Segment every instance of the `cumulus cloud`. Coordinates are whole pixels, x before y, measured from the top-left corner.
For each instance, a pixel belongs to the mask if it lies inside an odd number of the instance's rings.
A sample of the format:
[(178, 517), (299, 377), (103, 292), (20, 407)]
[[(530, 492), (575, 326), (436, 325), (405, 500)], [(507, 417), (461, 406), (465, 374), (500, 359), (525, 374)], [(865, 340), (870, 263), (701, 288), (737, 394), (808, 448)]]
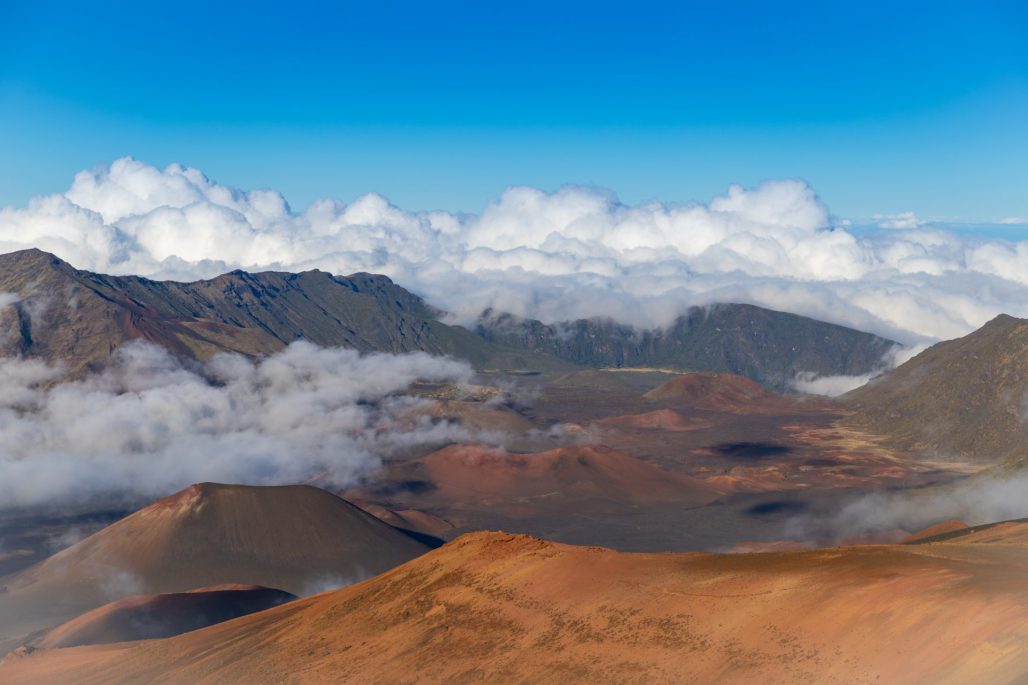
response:
[(878, 222), (878, 226), (882, 228), (895, 229), (910, 229), (917, 228), (928, 223), (918, 218), (914, 212), (903, 212), (898, 214), (888, 215), (877, 214), (872, 217)]
[(220, 355), (205, 365), (188, 368), (161, 347), (135, 342), (121, 346), (106, 369), (82, 380), (63, 380), (63, 370), (32, 360), (0, 358), (0, 506), (19, 506), (86, 501), (99, 496), (131, 502), (163, 495), (202, 480), (254, 484), (293, 483), (317, 478), (319, 482), (344, 487), (374, 472), (383, 453), (401, 446), (466, 439), (467, 435), (456, 424), (433, 422), (416, 411), (422, 400), (401, 394), (413, 381), (466, 382), (472, 373), (466, 363), (420, 354), (362, 356), (353, 350), (320, 348), (301, 341), (270, 357), (256, 362), (234, 355)]
[(0, 209), (0, 251), (39, 246), (80, 267), (105, 272), (182, 279), (209, 277), (233, 268), (301, 270), (315, 268), (342, 274), (365, 271), (387, 274), (466, 324), (488, 306), (548, 322), (601, 315), (642, 326), (666, 325), (688, 306), (739, 300), (870, 330), (908, 343), (962, 336), (1001, 312), (1028, 316), (1028, 243), (975, 240), (935, 227), (910, 213), (878, 219), (891, 229), (861, 236), (833, 218), (810, 186), (799, 180), (769, 181), (749, 190), (736, 186), (707, 203), (622, 205), (610, 192), (571, 186), (550, 193), (520, 186), (509, 189), (477, 215), (406, 211), (371, 193), (349, 204), (325, 199), (295, 213), (279, 193), (269, 190), (243, 191), (211, 181), (198, 170), (177, 165), (161, 169), (127, 158), (78, 174), (66, 193), (33, 199), (26, 207)]

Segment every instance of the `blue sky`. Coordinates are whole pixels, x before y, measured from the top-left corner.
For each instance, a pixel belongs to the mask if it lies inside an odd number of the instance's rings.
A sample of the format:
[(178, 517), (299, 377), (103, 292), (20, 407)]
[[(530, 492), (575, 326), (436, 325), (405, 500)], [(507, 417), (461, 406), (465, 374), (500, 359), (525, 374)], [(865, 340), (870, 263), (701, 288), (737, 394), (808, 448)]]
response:
[(858, 218), (908, 211), (954, 221), (987, 221), (1028, 215), (1028, 3), (973, 2), (745, 3), (424, 3), (372, 2), (271, 4), (172, 2), (29, 3), (0, 0), (0, 204), (23, 205), (30, 196), (64, 190), (75, 171), (128, 154), (158, 166), (181, 161), (237, 188), (272, 187), (282, 191), (297, 210), (319, 197), (351, 198), (376, 190), (404, 208), (476, 211), (511, 184), (552, 189), (569, 182), (611, 188), (625, 202), (707, 200), (734, 182), (751, 186), (763, 179), (797, 177), (808, 180), (837, 215)]

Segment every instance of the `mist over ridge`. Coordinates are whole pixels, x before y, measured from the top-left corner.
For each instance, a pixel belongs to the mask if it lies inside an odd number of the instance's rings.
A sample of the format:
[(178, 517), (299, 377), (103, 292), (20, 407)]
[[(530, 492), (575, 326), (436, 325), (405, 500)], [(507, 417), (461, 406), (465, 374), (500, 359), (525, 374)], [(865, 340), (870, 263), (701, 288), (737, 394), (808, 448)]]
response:
[(425, 401), (402, 394), (415, 379), (462, 383), (472, 373), (465, 363), (420, 353), (362, 355), (349, 349), (323, 348), (302, 341), (257, 362), (238, 355), (219, 354), (204, 365), (185, 363), (157, 345), (139, 341), (123, 344), (102, 371), (69, 380), (61, 366), (30, 359), (0, 358), (0, 420), (0, 509), (23, 506), (83, 503), (93, 500), (136, 503), (206, 480), (251, 484), (281, 484), (303, 482), (316, 478), (326, 486), (345, 487), (377, 471), (382, 453), (401, 446), (467, 438), (467, 432), (459, 426), (416, 416), (414, 410)]

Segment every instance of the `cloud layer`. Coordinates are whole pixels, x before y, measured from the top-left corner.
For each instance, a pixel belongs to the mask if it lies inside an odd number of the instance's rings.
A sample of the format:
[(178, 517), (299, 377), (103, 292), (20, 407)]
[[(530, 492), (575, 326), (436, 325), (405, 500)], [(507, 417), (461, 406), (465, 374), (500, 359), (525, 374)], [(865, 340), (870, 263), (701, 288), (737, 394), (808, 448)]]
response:
[(361, 271), (385, 273), (466, 323), (488, 306), (549, 321), (600, 315), (644, 326), (665, 325), (688, 305), (724, 301), (749, 302), (850, 325), (910, 343), (964, 335), (1000, 312), (1028, 316), (1028, 242), (982, 241), (945, 231), (908, 214), (882, 218), (888, 229), (862, 235), (835, 221), (811, 188), (799, 180), (770, 181), (750, 190), (734, 187), (705, 205), (648, 203), (626, 207), (604, 191), (570, 186), (551, 193), (524, 187), (511, 188), (478, 215), (404, 211), (374, 193), (347, 204), (324, 199), (295, 214), (280, 194), (271, 190), (243, 191), (213, 182), (196, 169), (173, 165), (163, 170), (126, 158), (78, 175), (66, 193), (33, 199), (27, 207), (0, 209), (0, 251), (35, 246), (55, 253), (78, 267), (104, 272), (184, 279), (208, 277), (232, 268), (301, 270), (315, 268), (343, 274)]
[(871, 493), (846, 502), (839, 511), (829, 516), (814, 517), (806, 514), (794, 518), (787, 522), (785, 536), (796, 540), (842, 538), (874, 531), (898, 529), (915, 532), (945, 520), (957, 519), (971, 525), (976, 525), (1028, 517), (1028, 474), (1022, 473), (994, 476), (986, 473), (950, 485), (910, 491), (887, 491)]
[(801, 372), (792, 380), (792, 388), (803, 393), (834, 397), (842, 395), (867, 383), (872, 379), (906, 362), (927, 349), (927, 344), (921, 343), (902, 348), (894, 347), (883, 356), (880, 367), (866, 374), (850, 376), (843, 375), (831, 376), (818, 376), (810, 372)]
[(423, 354), (361, 356), (353, 350), (319, 348), (301, 341), (258, 363), (233, 355), (220, 355), (203, 367), (187, 368), (164, 349), (147, 343), (130, 343), (119, 348), (107, 370), (81, 380), (61, 382), (62, 371), (36, 360), (0, 358), (0, 507), (78, 502), (101, 496), (129, 502), (165, 495), (195, 482), (212, 481), (255, 484), (296, 483), (317, 477), (319, 483), (346, 486), (375, 471), (382, 453), (405, 445), (467, 439), (463, 430), (453, 424), (432, 422), (414, 409), (422, 401), (400, 394), (416, 379), (451, 382), (467, 382), (472, 371), (466, 364)]

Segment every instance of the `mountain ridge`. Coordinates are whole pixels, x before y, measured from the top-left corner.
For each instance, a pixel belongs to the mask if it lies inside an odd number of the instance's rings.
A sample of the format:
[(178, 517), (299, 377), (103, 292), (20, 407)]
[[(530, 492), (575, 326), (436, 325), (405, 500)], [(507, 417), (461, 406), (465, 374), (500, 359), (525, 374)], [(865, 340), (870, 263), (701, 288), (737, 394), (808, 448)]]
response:
[(777, 391), (790, 391), (797, 375), (803, 372), (821, 376), (870, 374), (882, 370), (884, 356), (900, 344), (872, 334), (806, 317), (747, 304), (727, 302), (691, 308), (666, 327), (642, 330), (606, 319), (582, 319), (549, 324), (487, 309), (478, 320), (474, 330), (487, 340), (545, 352), (580, 365), (595, 367), (668, 367), (688, 371), (731, 373), (747, 377)]
[(982, 463), (998, 463), (1028, 451), (1028, 355), (1028, 320), (1001, 314), (967, 336), (935, 344), (882, 377), (844, 395), (841, 400), (853, 413), (845, 422), (862, 430), (884, 436), (887, 442), (906, 450), (939, 458), (964, 459)]
[(253, 274), (239, 270), (196, 282), (158, 281), (136, 276), (112, 276), (79, 270), (54, 256), (36, 249), (0, 255), (0, 292), (12, 292), (20, 298), (14, 304), (15, 316), (0, 321), (8, 330), (0, 339), (0, 354), (22, 354), (65, 363), (75, 371), (92, 370), (103, 364), (117, 345), (139, 337), (161, 345), (186, 358), (205, 359), (218, 352), (235, 352), (250, 356), (268, 355), (301, 338), (322, 346), (344, 346), (362, 351), (399, 353), (417, 351), (466, 359), (478, 367), (523, 368), (566, 370), (574, 365), (544, 354), (514, 350), (488, 342), (460, 327), (447, 325), (433, 318), (438, 313), (387, 277), (360, 273), (345, 278), (314, 270), (297, 274), (270, 271)]
[(443, 322), (444, 314), (385, 276), (365, 273), (337, 276), (318, 270), (295, 273), (272, 271), (254, 273), (238, 270), (195, 282), (159, 281), (136, 276), (113, 276), (81, 270), (46, 252), (32, 249), (0, 255), (0, 291), (14, 294), (16, 301), (0, 311), (0, 355), (24, 355), (62, 362), (79, 374), (100, 367), (120, 343), (140, 338), (162, 345), (182, 357), (204, 360), (221, 351), (236, 352), (253, 357), (271, 354), (296, 340), (373, 352), (397, 353), (419, 351), (467, 360), (478, 370), (562, 372), (588, 367), (662, 366), (681, 370), (737, 373), (779, 391), (789, 390), (797, 374), (850, 375), (871, 373), (880, 368), (883, 356), (896, 345), (893, 341), (821, 321), (749, 305), (728, 303), (692, 309), (667, 328), (643, 331), (607, 320), (583, 320), (549, 325), (492, 311), (484, 313), (472, 330)]

